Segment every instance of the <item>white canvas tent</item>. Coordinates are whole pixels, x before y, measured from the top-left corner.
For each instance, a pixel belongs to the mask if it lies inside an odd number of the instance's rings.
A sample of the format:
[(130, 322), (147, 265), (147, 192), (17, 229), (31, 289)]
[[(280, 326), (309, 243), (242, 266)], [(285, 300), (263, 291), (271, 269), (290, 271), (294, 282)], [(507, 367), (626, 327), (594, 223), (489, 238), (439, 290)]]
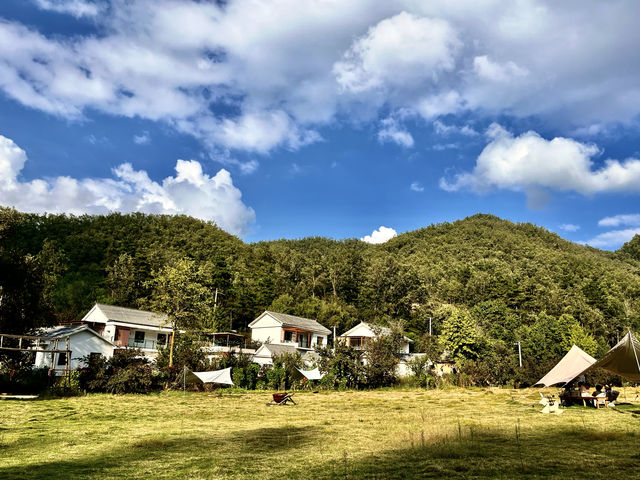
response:
[(325, 375), (321, 373), (317, 367), (311, 370), (304, 370), (297, 368), (296, 369), (300, 374), (308, 380), (319, 380), (323, 378), (324, 376)]
[(640, 382), (640, 341), (629, 331), (615, 346), (600, 359), (576, 375), (576, 376), (593, 368), (602, 368), (617, 375), (621, 376), (632, 382)]
[(211, 383), (234, 386), (231, 377), (231, 367), (220, 370), (201, 372), (187, 372), (185, 381), (200, 383)]
[(539, 385), (546, 387), (554, 385), (564, 385), (572, 380), (596, 363), (596, 360), (591, 356), (575, 345), (573, 345), (567, 354), (541, 379), (533, 386)]

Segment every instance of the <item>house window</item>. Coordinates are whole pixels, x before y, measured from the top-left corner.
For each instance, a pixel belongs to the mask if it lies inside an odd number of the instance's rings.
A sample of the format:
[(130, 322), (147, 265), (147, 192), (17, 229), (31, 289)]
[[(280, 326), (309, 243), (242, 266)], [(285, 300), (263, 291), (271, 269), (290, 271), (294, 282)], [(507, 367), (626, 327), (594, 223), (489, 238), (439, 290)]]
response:
[(299, 347), (304, 348), (310, 347), (309, 346), (309, 335), (307, 334), (301, 334), (299, 335), (298, 336), (298, 343)]
[(323, 337), (317, 337), (316, 343), (318, 346), (322, 346), (323, 344)]
[(58, 356), (58, 360), (57, 365), (60, 366), (66, 366), (67, 362), (67, 353), (59, 353)]
[(89, 363), (91, 364), (95, 364), (100, 359), (101, 355), (101, 353), (95, 352), (91, 352), (89, 355)]
[(294, 331), (286, 330), (284, 332), (284, 341), (287, 342), (293, 342), (295, 337), (295, 333)]
[(161, 333), (157, 335), (157, 344), (160, 345), (166, 345), (167, 341), (167, 335), (162, 333)]
[(350, 346), (354, 347), (358, 347), (362, 346), (362, 337), (350, 337), (349, 344)]
[(136, 344), (143, 343), (144, 343), (145, 336), (145, 332), (143, 331), (136, 331), (135, 334), (134, 340)]

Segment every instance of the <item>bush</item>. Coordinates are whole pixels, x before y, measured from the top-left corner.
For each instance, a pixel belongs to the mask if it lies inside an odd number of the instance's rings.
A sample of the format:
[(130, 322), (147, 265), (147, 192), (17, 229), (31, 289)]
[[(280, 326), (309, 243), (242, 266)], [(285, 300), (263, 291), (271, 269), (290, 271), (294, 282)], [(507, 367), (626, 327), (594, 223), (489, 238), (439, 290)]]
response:
[(162, 381), (162, 376), (153, 370), (148, 360), (142, 354), (140, 350), (132, 349), (117, 350), (113, 357), (107, 359), (102, 356), (91, 355), (82, 359), (87, 366), (80, 371), (78, 381), (80, 388), (92, 392), (105, 392), (118, 394), (131, 393), (147, 393), (159, 389)]
[[(322, 372), (326, 372), (326, 376), (322, 383), (325, 387), (352, 388), (357, 388), (364, 384), (364, 373), (362, 363), (362, 352), (348, 346), (342, 342), (337, 342), (334, 348), (328, 347), (316, 347), (316, 352), (319, 356), (318, 367)], [(333, 380), (333, 384), (329, 383)]]
[(423, 388), (428, 387), (429, 378), (429, 374), (431, 362), (427, 356), (428, 355), (421, 355), (413, 358), (407, 362), (407, 365), (412, 374), (410, 380), (414, 385)]

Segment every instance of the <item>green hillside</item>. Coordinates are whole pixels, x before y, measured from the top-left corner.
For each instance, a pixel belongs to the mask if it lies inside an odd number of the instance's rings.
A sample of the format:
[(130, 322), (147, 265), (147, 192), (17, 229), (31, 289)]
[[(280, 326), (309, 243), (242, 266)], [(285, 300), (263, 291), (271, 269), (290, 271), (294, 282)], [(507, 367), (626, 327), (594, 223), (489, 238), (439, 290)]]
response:
[(557, 356), (570, 341), (596, 353), (605, 349), (627, 328), (640, 328), (640, 285), (639, 236), (617, 252), (607, 252), (569, 242), (553, 233), (530, 224), (515, 224), (490, 215), (479, 215), (402, 234), (382, 245), (370, 245), (354, 239), (339, 241), (319, 237), (247, 244), (208, 223), (182, 216), (126, 215), (92, 216), (30, 215), (3, 208), (0, 212), (0, 284), (3, 300), (0, 306), (0, 328), (5, 331), (20, 331), (35, 325), (79, 319), (96, 301), (134, 307), (148, 305), (153, 295), (149, 282), (154, 273), (184, 257), (192, 259), (206, 288), (221, 292), (215, 318), (207, 318), (205, 329), (242, 329), (265, 308), (312, 317), (341, 331), (362, 320), (384, 324), (399, 318), (418, 348), (429, 348), (430, 340), (424, 338), (431, 317), (433, 333), (469, 324), (476, 358), (490, 347), (511, 349), (512, 341), (521, 340), (525, 354)]

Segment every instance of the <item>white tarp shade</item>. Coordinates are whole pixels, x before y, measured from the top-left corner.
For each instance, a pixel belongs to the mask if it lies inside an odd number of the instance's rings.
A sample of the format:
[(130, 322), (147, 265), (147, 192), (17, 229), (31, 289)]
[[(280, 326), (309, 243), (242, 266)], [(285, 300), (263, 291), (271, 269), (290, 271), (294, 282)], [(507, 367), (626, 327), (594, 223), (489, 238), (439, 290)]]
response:
[(630, 331), (615, 346), (600, 359), (584, 371), (598, 367), (623, 377), (632, 382), (640, 382), (640, 343)]
[(196, 372), (189, 372), (188, 379), (191, 381), (206, 383), (213, 383), (227, 385), (234, 385), (231, 378), (231, 367), (216, 371)]
[(563, 385), (571, 381), (591, 366), (597, 361), (591, 356), (575, 345), (573, 345), (569, 351), (558, 363), (555, 367), (551, 370), (541, 379), (535, 385), (547, 386), (558, 385)]
[(319, 380), (323, 378), (324, 376), (325, 375), (321, 373), (317, 367), (311, 370), (304, 370), (297, 368), (298, 372), (304, 377), (308, 380)]

